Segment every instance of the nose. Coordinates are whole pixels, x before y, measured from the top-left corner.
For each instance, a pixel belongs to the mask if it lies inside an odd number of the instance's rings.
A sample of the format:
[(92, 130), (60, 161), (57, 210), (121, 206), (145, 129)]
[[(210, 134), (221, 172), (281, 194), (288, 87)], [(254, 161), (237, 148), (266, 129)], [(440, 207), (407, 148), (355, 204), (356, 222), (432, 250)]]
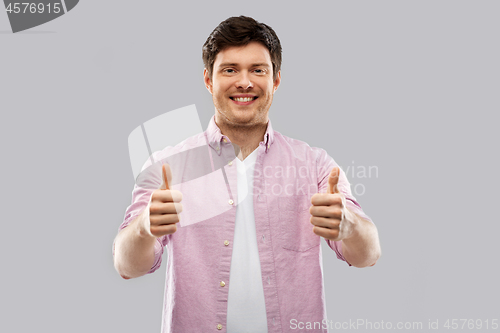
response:
[(253, 84), (250, 80), (250, 78), (248, 72), (244, 71), (242, 71), (238, 76), (238, 77), (235, 83), (236, 87), (240, 89), (248, 89), (253, 88)]

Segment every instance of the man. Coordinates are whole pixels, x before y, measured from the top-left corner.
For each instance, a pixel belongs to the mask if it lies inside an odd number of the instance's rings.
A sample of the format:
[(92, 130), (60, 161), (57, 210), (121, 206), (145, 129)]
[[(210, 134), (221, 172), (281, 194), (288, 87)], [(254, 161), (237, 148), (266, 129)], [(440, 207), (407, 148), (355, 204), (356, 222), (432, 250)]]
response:
[[(273, 130), (268, 116), (273, 97), (281, 82), (281, 46), (278, 38), (271, 28), (248, 17), (241, 16), (228, 18), (214, 30), (203, 46), (204, 74), (205, 85), (213, 97), (216, 112), (205, 132), (154, 154), (155, 161), (199, 147), (206, 141), (211, 164), (225, 161), (219, 172), (213, 168), (212, 176), (200, 177), (172, 188), (173, 179), (192, 167), (194, 160), (188, 153), (183, 167), (176, 170), (168, 164), (163, 165), (161, 174), (151, 181), (152, 187), (135, 186), (132, 200), (114, 243), (114, 265), (123, 278), (133, 278), (154, 272), (160, 265), (164, 245), (169, 253), (162, 332), (295, 332), (293, 324), (299, 322), (321, 323), (326, 316), (322, 275), (320, 238), (324, 238), (340, 259), (358, 267), (373, 266), (381, 254), (376, 228), (352, 196), (346, 176), (324, 150), (310, 147), (303, 142), (289, 138)], [(200, 214), (208, 214), (201, 223), (191, 224)], [(312, 331), (327, 332), (324, 326), (315, 325)], [(218, 174), (223, 178), (222, 184), (210, 180)], [(187, 227), (176, 228), (181, 218)]]

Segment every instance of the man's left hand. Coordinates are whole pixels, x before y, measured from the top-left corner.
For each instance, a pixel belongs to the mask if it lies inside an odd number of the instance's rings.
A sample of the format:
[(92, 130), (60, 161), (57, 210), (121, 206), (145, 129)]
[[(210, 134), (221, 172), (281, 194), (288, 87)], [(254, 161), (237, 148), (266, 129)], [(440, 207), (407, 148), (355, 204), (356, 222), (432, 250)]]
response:
[(345, 197), (338, 189), (338, 182), (340, 174), (340, 168), (334, 167), (329, 176), (327, 193), (318, 193), (313, 195), (311, 199), (312, 206), (310, 208), (311, 217), (310, 222), (314, 225), (313, 232), (318, 235), (333, 241), (340, 241), (348, 238), (352, 235), (355, 221), (353, 214), (346, 208)]

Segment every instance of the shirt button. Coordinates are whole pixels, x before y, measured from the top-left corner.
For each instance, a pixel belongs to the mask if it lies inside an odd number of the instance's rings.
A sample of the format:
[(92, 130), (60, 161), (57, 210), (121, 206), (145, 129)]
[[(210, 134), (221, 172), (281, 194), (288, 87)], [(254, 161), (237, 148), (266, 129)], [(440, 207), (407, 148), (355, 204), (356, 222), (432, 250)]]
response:
[(222, 329), (222, 325), (220, 324), (218, 324), (217, 327), (218, 330), (221, 330)]
[(234, 163), (231, 161), (229, 161), (228, 164), (230, 166)]
[(223, 281), (221, 281), (220, 284), (221, 287), (224, 287), (225, 286), (225, 282)]
[(228, 202), (230, 205), (233, 205), (234, 201), (233, 203), (233, 200), (229, 199)]
[(227, 240), (225, 240), (224, 243), (225, 246), (228, 246), (229, 245), (229, 241)]
[(224, 136), (223, 141), (225, 143), (229, 142), (228, 141)]
[(220, 147), (219, 149), (219, 146), (217, 146), (215, 147), (216, 151), (219, 151)]

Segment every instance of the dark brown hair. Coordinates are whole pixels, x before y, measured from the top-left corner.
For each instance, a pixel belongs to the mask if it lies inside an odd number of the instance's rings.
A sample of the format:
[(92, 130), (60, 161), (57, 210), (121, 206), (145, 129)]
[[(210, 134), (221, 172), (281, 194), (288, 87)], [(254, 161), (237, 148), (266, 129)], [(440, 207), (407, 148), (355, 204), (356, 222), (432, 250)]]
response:
[(252, 42), (259, 42), (265, 46), (269, 51), (273, 69), (273, 79), (275, 80), (281, 67), (282, 55), (281, 45), (279, 39), (273, 29), (269, 26), (263, 23), (258, 22), (250, 17), (241, 16), (237, 17), (231, 17), (220, 23), (211, 33), (204, 44), (202, 50), (202, 56), (205, 67), (208, 71), (209, 77), (212, 78), (214, 62), (217, 54), (224, 49), (233, 46), (244, 46)]

